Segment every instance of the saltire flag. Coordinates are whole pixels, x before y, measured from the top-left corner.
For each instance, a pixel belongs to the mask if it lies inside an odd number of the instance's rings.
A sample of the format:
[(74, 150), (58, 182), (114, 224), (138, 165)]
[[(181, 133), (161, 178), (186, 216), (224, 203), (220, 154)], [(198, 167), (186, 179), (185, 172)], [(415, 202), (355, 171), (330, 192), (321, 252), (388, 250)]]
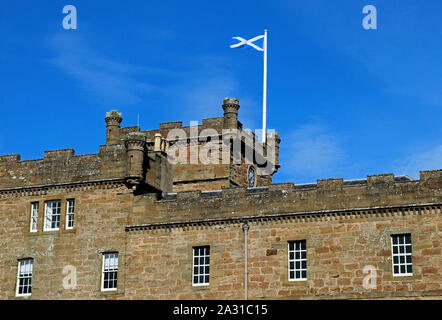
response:
[(231, 42), (230, 48), (252, 48), (259, 51), (263, 52), (263, 98), (263, 117), (262, 142), (266, 144), (266, 137), (267, 133), (266, 129), (267, 101), (267, 37), (268, 31), (264, 29), (264, 35), (260, 35), (252, 38), (248, 40), (242, 37), (232, 37)]
[(259, 51), (264, 51), (264, 39), (265, 35), (260, 35), (255, 37), (248, 40), (245, 39), (241, 37), (232, 37), (231, 42), (230, 48), (245, 48), (243, 47), (249, 48), (253, 48)]

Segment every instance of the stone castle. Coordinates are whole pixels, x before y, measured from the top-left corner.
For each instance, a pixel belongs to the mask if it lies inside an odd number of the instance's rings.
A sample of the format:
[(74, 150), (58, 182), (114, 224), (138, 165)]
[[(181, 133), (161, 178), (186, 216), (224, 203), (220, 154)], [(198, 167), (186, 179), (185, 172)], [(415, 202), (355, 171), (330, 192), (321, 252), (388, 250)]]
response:
[[(244, 131), (238, 119), (239, 100), (226, 98), (223, 102), (224, 117), (204, 119), (196, 128), (182, 126), (181, 122), (160, 123), (158, 130), (141, 131), (139, 127), (121, 127), (122, 114), (113, 110), (106, 114), (106, 142), (96, 154), (76, 155), (73, 149), (46, 151), (43, 159), (20, 161), (20, 155), (0, 155), (0, 299), (351, 299), (422, 298), (440, 299), (442, 295), (442, 170), (422, 171), (419, 180), (391, 174), (372, 175), (360, 180), (326, 179), (313, 184), (272, 183), (272, 176), (279, 168), (278, 160), (280, 139), (278, 133), (268, 134), (266, 143), (259, 143), (255, 134)], [(200, 157), (202, 150), (212, 160), (204, 164)], [(182, 161), (174, 162), (178, 145)], [(205, 144), (213, 142), (208, 153)], [(173, 130), (184, 135), (172, 136)], [(234, 145), (239, 146), (235, 154)]]

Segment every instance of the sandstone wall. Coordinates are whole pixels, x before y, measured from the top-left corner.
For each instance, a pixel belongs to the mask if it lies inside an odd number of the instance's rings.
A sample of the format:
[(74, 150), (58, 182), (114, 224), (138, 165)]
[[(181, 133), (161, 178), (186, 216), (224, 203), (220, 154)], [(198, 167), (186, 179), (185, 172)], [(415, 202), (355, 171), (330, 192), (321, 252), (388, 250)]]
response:
[[(442, 230), (441, 206), (407, 211), (393, 210), (384, 214), (367, 213), (318, 217), (310, 216), (268, 220), (251, 220), (250, 224), (248, 247), (248, 298), (253, 299), (320, 299), (422, 297), (442, 298), (442, 254), (441, 250)], [(222, 223), (200, 226), (190, 224), (172, 227), (132, 230), (128, 232), (127, 260), (129, 264), (127, 277), (125, 298), (138, 299), (244, 299), (244, 234), (241, 223)], [(410, 277), (392, 277), (391, 234), (412, 233), (414, 275)], [(307, 281), (294, 282), (288, 281), (288, 240), (307, 240)], [(211, 245), (211, 260), (210, 285), (206, 287), (192, 287), (192, 246)], [(369, 274), (363, 272), (364, 266), (372, 266), (376, 269), (377, 283), (376, 289), (364, 289), (362, 280)]]

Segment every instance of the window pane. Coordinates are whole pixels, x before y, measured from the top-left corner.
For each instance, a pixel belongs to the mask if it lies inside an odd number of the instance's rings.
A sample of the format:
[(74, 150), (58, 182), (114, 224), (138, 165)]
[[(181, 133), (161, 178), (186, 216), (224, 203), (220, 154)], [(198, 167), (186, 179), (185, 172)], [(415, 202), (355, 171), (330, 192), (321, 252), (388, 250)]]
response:
[(306, 250), (306, 241), (301, 241), (301, 248), (302, 250)]
[(31, 294), (32, 274), (33, 259), (27, 259), (19, 261), (19, 264), (18, 269), (19, 269), (17, 281), (17, 289), (16, 294), (19, 295), (27, 295)]
[(305, 270), (307, 266), (306, 255), (306, 241), (304, 240), (289, 242), (289, 258), (288, 264), (289, 270), (289, 280), (303, 279), (302, 274), (302, 270)]
[(194, 257), (193, 260), (193, 273), (194, 275), (193, 280), (193, 284), (208, 284), (208, 280), (207, 281), (204, 279), (208, 279), (208, 275), (210, 269), (209, 265), (210, 261), (209, 253), (210, 254), (210, 246), (205, 246), (203, 247), (194, 247), (193, 250)]
[(102, 277), (103, 285), (103, 289), (115, 289), (117, 288), (118, 266), (118, 253), (107, 253), (103, 254), (103, 273)]

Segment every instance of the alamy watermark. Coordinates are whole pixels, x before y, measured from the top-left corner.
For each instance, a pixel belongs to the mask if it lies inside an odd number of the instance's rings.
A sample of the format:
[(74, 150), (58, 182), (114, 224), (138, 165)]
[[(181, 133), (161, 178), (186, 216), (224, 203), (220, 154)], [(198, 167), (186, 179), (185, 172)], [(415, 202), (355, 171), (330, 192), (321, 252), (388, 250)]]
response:
[(363, 269), (363, 273), (366, 274), (368, 274), (364, 277), (363, 281), (363, 285), (364, 289), (368, 290), (377, 288), (377, 272), (375, 267), (371, 265), (366, 265)]
[(363, 18), (362, 23), (362, 27), (366, 30), (371, 30), (369, 29), (376, 30), (377, 28), (377, 10), (375, 6), (373, 5), (366, 5), (365, 7), (364, 5), (362, 12), (367, 15)]
[(73, 5), (67, 5), (62, 9), (63, 14), (67, 14), (63, 19), (62, 24), (64, 29), (68, 30), (73, 29), (77, 29), (77, 10), (75, 6)]
[(68, 265), (63, 268), (63, 272), (62, 272), (65, 276), (63, 279), (63, 288), (66, 290), (72, 290), (76, 289), (77, 285), (77, 274), (76, 267), (71, 265)]
[(268, 130), (265, 143), (259, 142), (258, 135), (263, 130), (256, 130), (254, 135), (251, 130), (224, 129), (220, 132), (212, 128), (205, 128), (199, 132), (198, 122), (190, 121), (190, 131), (179, 128), (171, 129), (168, 133), (167, 140), (170, 145), (167, 152), (168, 161), (172, 164), (201, 164), (205, 165), (218, 164), (240, 164), (244, 163), (257, 165), (257, 175), (270, 175), (274, 173), (277, 162), (277, 150), (279, 143), (277, 134), (272, 130)]

